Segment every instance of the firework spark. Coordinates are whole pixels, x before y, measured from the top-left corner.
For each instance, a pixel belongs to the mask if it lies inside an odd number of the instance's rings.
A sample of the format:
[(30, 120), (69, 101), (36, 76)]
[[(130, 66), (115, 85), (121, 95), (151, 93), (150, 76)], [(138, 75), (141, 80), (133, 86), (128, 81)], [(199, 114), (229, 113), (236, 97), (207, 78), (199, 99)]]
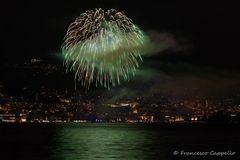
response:
[(73, 23), (69, 27), (62, 47), (62, 51), (64, 59), (64, 64), (68, 71), (74, 71), (76, 80), (81, 82), (81, 85), (89, 89), (90, 85), (94, 82), (96, 86), (103, 86), (106, 88), (119, 84), (124, 80), (128, 81), (135, 73), (140, 61), (142, 60), (141, 55), (145, 48), (148, 40), (143, 32), (122, 12), (112, 9), (105, 11), (100, 8), (93, 10), (89, 10), (77, 17)]

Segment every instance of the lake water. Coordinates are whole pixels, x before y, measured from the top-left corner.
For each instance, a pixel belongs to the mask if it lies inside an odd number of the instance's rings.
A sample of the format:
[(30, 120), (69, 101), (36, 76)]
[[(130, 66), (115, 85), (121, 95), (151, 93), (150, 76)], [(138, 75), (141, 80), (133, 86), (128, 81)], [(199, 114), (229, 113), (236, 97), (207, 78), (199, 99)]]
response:
[[(98, 160), (142, 160), (140, 159), (153, 160), (190, 159), (205, 159), (209, 158), (216, 159), (239, 159), (240, 133), (239, 126), (196, 124), (177, 124), (173, 125), (141, 124), (122, 124), (104, 123), (100, 124), (92, 123), (84, 124), (0, 124), (0, 159), (3, 160), (7, 159), (26, 160)], [(229, 155), (219, 156), (209, 155), (211, 151), (218, 152), (227, 152), (225, 151), (237, 152), (233, 155)], [(208, 155), (203, 156), (193, 155), (180, 155), (184, 152), (209, 152)]]

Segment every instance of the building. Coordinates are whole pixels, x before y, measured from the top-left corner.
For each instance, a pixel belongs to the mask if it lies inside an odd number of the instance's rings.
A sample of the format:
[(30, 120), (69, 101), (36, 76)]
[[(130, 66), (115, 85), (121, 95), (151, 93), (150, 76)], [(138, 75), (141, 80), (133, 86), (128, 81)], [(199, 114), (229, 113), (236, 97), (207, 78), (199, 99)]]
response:
[(15, 114), (0, 114), (0, 122), (7, 122), (12, 123), (16, 122), (16, 119)]

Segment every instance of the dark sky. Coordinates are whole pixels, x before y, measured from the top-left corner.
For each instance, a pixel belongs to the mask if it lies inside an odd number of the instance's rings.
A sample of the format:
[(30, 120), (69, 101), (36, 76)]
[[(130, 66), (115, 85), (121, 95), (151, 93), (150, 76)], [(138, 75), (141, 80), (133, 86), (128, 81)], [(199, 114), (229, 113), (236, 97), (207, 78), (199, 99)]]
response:
[[(224, 88), (229, 88), (229, 86), (240, 89), (239, 78), (240, 73), (239, 52), (239, 37), (240, 33), (239, 16), (239, 9), (236, 4), (215, 2), (216, 3), (180, 1), (176, 2), (172, 1), (142, 0), (123, 0), (119, 1), (115, 0), (88, 0), (44, 1), (42, 0), (26, 1), (9, 0), (3, 7), (3, 22), (4, 48), (1, 52), (0, 56), (2, 65), (10, 62), (17, 63), (22, 60), (33, 57), (40, 57), (46, 59), (54, 57), (59, 53), (63, 38), (70, 23), (83, 12), (89, 9), (100, 8), (106, 9), (113, 8), (124, 11), (128, 17), (129, 17), (146, 32), (153, 31), (160, 34), (167, 33), (167, 38), (177, 42), (180, 47), (187, 44), (190, 49), (186, 49), (174, 51), (170, 51), (166, 50), (161, 53), (145, 58), (144, 63), (145, 66), (150, 66), (153, 77), (157, 75), (160, 80), (165, 81), (162, 89), (177, 86), (190, 83), (194, 84), (192, 88), (196, 85), (199, 87), (208, 85), (212, 87), (219, 78), (221, 82), (214, 88), (226, 85)], [(147, 81), (142, 83), (151, 83), (153, 79), (155, 84), (164, 83), (150, 77)], [(170, 75), (170, 83), (169, 80), (169, 73), (179, 74), (182, 76)], [(160, 71), (156, 74), (152, 69)]]
[(69, 24), (81, 13), (88, 9), (92, 9), (99, 7), (107, 9), (112, 8), (125, 11), (128, 17), (132, 18), (142, 29), (146, 30), (151, 29), (172, 32), (178, 35), (184, 36), (194, 45), (194, 59), (201, 63), (213, 64), (227, 66), (234, 66), (232, 63), (238, 63), (239, 26), (238, 22), (239, 20), (238, 8), (235, 4), (225, 3), (212, 3), (188, 2), (152, 1), (154, 0), (139, 1), (131, 0), (131, 2), (124, 0), (119, 1), (115, 0), (83, 0), (58, 2), (48, 1), (16, 1), (10, 0), (5, 5), (4, 18), (6, 21), (3, 26), (7, 36), (4, 43), (6, 48), (1, 55), (8, 59), (30, 56), (47, 56), (55, 52), (59, 51), (64, 35)]

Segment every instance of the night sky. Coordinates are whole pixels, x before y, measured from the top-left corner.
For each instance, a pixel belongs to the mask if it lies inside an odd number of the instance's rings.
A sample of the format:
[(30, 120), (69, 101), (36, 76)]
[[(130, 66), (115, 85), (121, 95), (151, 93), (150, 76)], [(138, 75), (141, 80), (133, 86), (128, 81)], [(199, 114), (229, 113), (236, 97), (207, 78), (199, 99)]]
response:
[[(63, 39), (69, 24), (81, 13), (89, 9), (100, 8), (106, 9), (113, 8), (124, 11), (141, 29), (148, 33), (154, 42), (165, 47), (156, 53), (145, 57), (139, 75), (128, 84), (119, 89), (129, 88), (132, 89), (139, 88), (135, 85), (142, 85), (147, 94), (148, 91), (154, 92), (152, 88), (163, 91), (178, 92), (185, 88), (202, 88), (201, 92), (206, 93), (210, 90), (216, 92), (224, 92), (230, 90), (239, 91), (240, 87), (240, 82), (239, 43), (239, 34), (240, 30), (238, 9), (236, 4), (224, 3), (183, 2), (157, 1), (150, 0), (144, 1), (139, 1), (131, 0), (131, 3), (126, 0), (119, 1), (113, 0), (97, 0), (53, 2), (47, 1), (16, 1), (10, 0), (4, 5), (3, 20), (4, 43), (4, 48), (1, 52), (1, 62), (2, 66), (13, 63), (19, 63), (26, 59), (34, 57), (46, 59), (57, 59)], [(146, 79), (140, 80), (142, 76)]]

